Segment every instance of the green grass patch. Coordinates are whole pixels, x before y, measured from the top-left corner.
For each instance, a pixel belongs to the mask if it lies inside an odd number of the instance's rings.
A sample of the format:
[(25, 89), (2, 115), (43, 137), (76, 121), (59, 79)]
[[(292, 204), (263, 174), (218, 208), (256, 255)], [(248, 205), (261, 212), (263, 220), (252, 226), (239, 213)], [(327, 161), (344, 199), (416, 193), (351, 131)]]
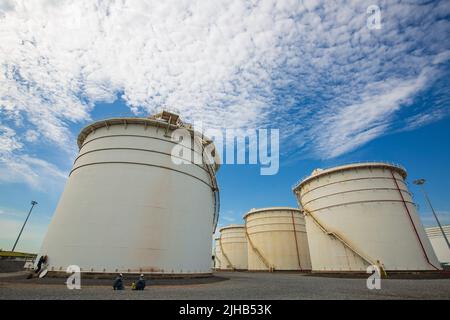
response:
[(0, 257), (17, 257), (30, 258), (34, 258), (38, 255), (37, 254), (21, 252), (4, 251), (0, 251)]

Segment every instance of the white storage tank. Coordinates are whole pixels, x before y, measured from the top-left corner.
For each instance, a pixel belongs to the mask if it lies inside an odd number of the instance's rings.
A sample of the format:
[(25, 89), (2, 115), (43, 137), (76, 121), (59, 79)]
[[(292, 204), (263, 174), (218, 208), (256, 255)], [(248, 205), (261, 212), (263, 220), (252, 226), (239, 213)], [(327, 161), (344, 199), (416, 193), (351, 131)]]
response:
[(230, 225), (220, 229), (220, 237), (216, 243), (217, 248), (221, 254), (221, 259), (222, 263), (220, 267), (221, 270), (247, 270), (248, 257), (247, 256), (247, 240), (245, 230), (245, 226), (241, 225)]
[(217, 222), (219, 201), (215, 173), (219, 166), (217, 160), (210, 165), (206, 162), (200, 163), (175, 164), (171, 156), (173, 148), (176, 144), (171, 138), (171, 133), (177, 129), (185, 129), (192, 144), (191, 151), (201, 158), (203, 148), (212, 142), (200, 135), (196, 135), (189, 125), (182, 123), (177, 115), (165, 111), (149, 118), (117, 118), (98, 121), (84, 128), (78, 136), (79, 154), (75, 161), (39, 254), (48, 254), (49, 271), (65, 271), (68, 265), (78, 265), (82, 272), (110, 273), (202, 274), (211, 272), (211, 238)]
[(369, 265), (378, 265), (384, 271), (412, 271), (439, 270), (440, 266), (418, 216), (414, 202), (405, 181), (407, 175), (406, 170), (398, 166), (384, 163), (374, 162), (345, 165), (324, 170), (316, 170), (293, 189), (304, 211), (313, 271), (366, 271)]
[(220, 270), (225, 269), (223, 264), (225, 260), (225, 259), (222, 254), (220, 243), (220, 237), (216, 237), (214, 241), (214, 269), (216, 270)]
[[(441, 229), (438, 227), (431, 227), (426, 229), (426, 233), (429, 239), (437, 257), (441, 264), (450, 265), (450, 249), (447, 244), (442, 233)], [(442, 227), (447, 238), (450, 240), (450, 225), (444, 225)]]
[(270, 271), (279, 270), (298, 270), (296, 271), (310, 270), (311, 266), (304, 218), (299, 209), (286, 207), (272, 207), (270, 208), (253, 209), (244, 216), (248, 246), (248, 270), (266, 270)]

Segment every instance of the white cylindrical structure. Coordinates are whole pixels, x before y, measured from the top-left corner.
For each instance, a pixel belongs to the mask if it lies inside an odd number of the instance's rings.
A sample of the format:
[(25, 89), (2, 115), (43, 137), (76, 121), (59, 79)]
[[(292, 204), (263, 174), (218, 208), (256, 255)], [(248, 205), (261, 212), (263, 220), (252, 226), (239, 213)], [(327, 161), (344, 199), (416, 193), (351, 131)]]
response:
[(186, 136), (186, 153), (192, 152), (201, 159), (203, 147), (212, 141), (196, 137), (188, 125), (182, 124), (174, 114), (164, 112), (150, 118), (130, 118), (110, 119), (96, 122), (84, 128), (78, 137), (79, 154), (74, 164), (43, 243), (40, 253), (48, 255), (49, 271), (65, 271), (68, 265), (78, 265), (83, 272), (116, 273), (202, 274), (211, 272), (211, 240), (218, 214), (218, 191), (215, 179), (215, 172), (219, 164), (194, 163), (176, 164), (172, 159), (181, 159), (177, 153), (172, 154), (178, 144), (170, 138), (173, 131), (180, 128)]
[[(441, 264), (450, 265), (450, 249), (447, 244), (442, 233), (441, 229), (438, 227), (431, 227), (426, 229), (426, 233), (430, 241), (436, 255)], [(450, 240), (450, 225), (444, 225), (442, 227), (447, 238)]]
[(270, 208), (253, 209), (244, 216), (246, 231), (248, 242), (248, 270), (295, 270), (299, 271), (311, 269), (308, 244), (306, 233), (304, 218), (299, 209), (286, 207), (274, 207)]
[(440, 266), (423, 228), (405, 180), (407, 172), (399, 166), (376, 162), (374, 163), (361, 163), (341, 166), (324, 170), (315, 169), (311, 175), (302, 181), (293, 189), (304, 211), (313, 271), (366, 271), (369, 265), (378, 265), (383, 271), (401, 271), (438, 270)]
[(220, 243), (220, 237), (219, 237), (214, 240), (214, 269), (217, 270), (223, 270), (224, 268), (224, 263), (225, 259), (222, 254)]
[(247, 255), (247, 240), (245, 232), (245, 227), (242, 225), (230, 225), (220, 229), (220, 237), (217, 244), (219, 248), (221, 255), (222, 263), (220, 269), (243, 270), (247, 270), (247, 264), (248, 260)]

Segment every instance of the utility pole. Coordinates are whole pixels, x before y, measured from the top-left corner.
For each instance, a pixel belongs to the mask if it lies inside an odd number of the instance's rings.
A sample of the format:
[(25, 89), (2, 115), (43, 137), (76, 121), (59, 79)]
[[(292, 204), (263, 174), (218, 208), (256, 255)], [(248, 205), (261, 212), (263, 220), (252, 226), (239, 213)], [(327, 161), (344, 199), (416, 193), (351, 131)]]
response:
[(437, 216), (429, 198), (426, 192), (424, 185), (426, 181), (425, 179), (416, 179), (418, 180), (414, 180), (413, 183), (419, 186), (421, 186), (421, 189), (430, 207), (435, 218), (443, 236), (446, 242), (449, 249), (450, 249), (450, 244), (448, 239)]
[(36, 201), (32, 200), (31, 203), (32, 206), (31, 207), (28, 214), (26, 219), (24, 223), (16, 240), (12, 249), (12, 252), (14, 252), (14, 251), (22, 233), (32, 211), (35, 205), (38, 204)]

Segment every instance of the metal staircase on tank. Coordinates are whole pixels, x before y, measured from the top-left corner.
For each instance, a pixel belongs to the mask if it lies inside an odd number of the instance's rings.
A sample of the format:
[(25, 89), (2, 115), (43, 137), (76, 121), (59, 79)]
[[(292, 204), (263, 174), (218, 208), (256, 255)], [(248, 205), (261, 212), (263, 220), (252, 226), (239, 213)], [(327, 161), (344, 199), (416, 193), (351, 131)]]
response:
[(165, 126), (165, 131), (164, 136), (169, 137), (168, 133), (171, 125), (176, 125), (174, 126), (182, 127), (183, 125), (182, 121), (180, 119), (179, 115), (165, 110), (162, 110), (164, 111), (155, 114), (149, 117), (150, 119), (159, 120), (163, 120), (168, 123), (167, 124), (166, 128)]
[(230, 267), (232, 271), (236, 270), (236, 269), (232, 263), (231, 262), (224, 250), (223, 247), (222, 243), (222, 239), (220, 236), (219, 241), (219, 243), (221, 250), (222, 255), (224, 256), (228, 263), (226, 266), (226, 267)]
[[(215, 174), (216, 168), (216, 164), (210, 164), (208, 159), (205, 160), (205, 156), (204, 149), (214, 141), (207, 139), (201, 132), (200, 144), (202, 147), (202, 158), (204, 162), (206, 169), (211, 181), (212, 186), (214, 206), (213, 225), (213, 234), (217, 227), (218, 222), (219, 218), (220, 204), (220, 193), (217, 181)], [(158, 120), (164, 120), (167, 124), (164, 135), (167, 137), (171, 137), (168, 134), (170, 126), (175, 126), (192, 130), (191, 124), (183, 122), (178, 114), (165, 110), (164, 110), (149, 117), (149, 119)]]
[(382, 263), (378, 260), (376, 260), (363, 253), (360, 249), (358, 249), (347, 240), (341, 235), (334, 231), (328, 230), (312, 213), (312, 212), (304, 208), (303, 209), (305, 216), (309, 216), (320, 229), (326, 234), (333, 237), (342, 243), (343, 245), (370, 265), (373, 265), (378, 267), (382, 276), (387, 278), (387, 273)]
[(257, 255), (269, 271), (269, 272), (273, 272), (275, 269), (273, 265), (270, 265), (270, 264), (267, 260), (256, 247), (252, 241), (249, 235), (247, 230), (247, 226), (245, 226), (245, 233), (249, 243), (252, 249)]

